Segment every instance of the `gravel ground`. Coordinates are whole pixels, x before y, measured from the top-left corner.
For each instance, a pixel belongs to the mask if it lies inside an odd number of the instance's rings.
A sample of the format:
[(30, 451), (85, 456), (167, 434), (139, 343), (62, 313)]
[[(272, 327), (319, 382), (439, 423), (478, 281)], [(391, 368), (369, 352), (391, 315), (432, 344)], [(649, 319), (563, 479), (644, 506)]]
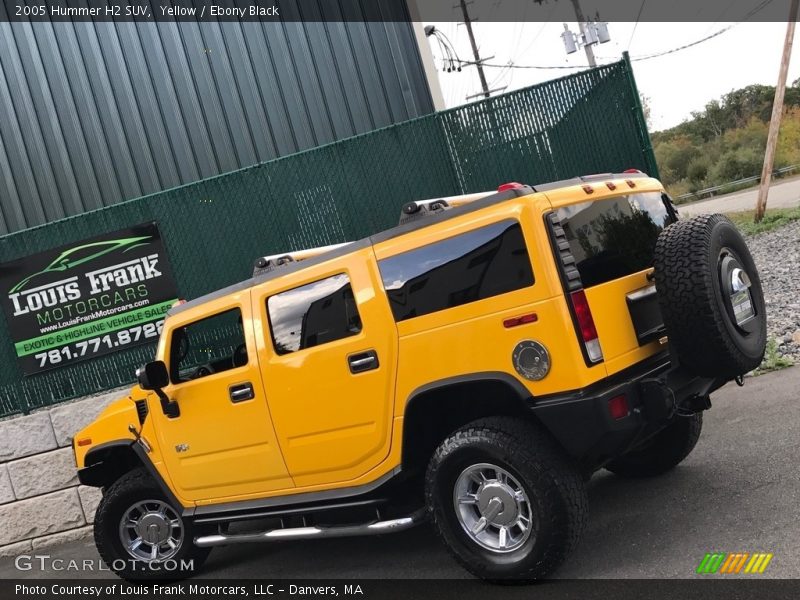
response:
[(777, 343), (779, 354), (791, 358), (795, 364), (800, 364), (800, 276), (797, 270), (800, 265), (800, 220), (786, 226), (747, 238), (747, 242), (759, 270), (767, 308), (768, 334)]

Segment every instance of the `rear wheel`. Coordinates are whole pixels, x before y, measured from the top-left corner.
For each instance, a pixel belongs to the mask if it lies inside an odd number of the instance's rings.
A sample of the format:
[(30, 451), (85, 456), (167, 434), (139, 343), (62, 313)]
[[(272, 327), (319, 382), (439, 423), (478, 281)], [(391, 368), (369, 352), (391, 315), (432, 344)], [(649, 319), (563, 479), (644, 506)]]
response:
[(672, 469), (680, 463), (691, 453), (698, 441), (702, 428), (702, 413), (698, 413), (685, 417), (679, 417), (645, 444), (618, 458), (606, 466), (608, 470), (620, 476), (634, 478), (650, 477), (662, 474)]
[(477, 421), (456, 432), (441, 444), (431, 460), (426, 477), (426, 499), (433, 522), (440, 536), (456, 559), (469, 571), (479, 577), (491, 580), (531, 580), (547, 576), (558, 567), (577, 544), (585, 524), (587, 509), (587, 500), (581, 473), (558, 450), (544, 431), (525, 421), (508, 418), (493, 418)]
[(172, 506), (156, 483), (144, 469), (137, 469), (124, 475), (108, 488), (98, 506), (94, 526), (94, 537), (99, 554), (107, 566), (120, 577), (127, 580), (178, 580), (189, 576), (200, 569), (211, 549), (197, 547), (193, 543), (195, 532), (192, 523), (182, 519), (180, 507)]

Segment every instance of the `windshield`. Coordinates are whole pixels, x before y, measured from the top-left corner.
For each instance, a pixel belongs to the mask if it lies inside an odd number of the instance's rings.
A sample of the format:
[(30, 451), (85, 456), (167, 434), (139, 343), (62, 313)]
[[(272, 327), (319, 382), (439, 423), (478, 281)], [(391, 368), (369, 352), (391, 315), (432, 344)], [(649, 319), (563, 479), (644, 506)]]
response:
[(652, 267), (654, 247), (659, 233), (674, 220), (660, 192), (652, 192), (621, 196), (605, 200), (592, 201), (563, 207), (556, 211), (564, 229), (584, 287), (590, 287)]

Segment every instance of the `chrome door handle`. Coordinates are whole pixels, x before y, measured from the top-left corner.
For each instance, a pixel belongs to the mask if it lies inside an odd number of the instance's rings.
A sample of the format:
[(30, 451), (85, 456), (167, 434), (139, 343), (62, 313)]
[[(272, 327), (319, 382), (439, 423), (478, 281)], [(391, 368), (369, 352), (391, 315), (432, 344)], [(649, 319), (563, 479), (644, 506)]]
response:
[(379, 363), (377, 354), (373, 349), (368, 351), (359, 353), (348, 356), (348, 363), (351, 373), (355, 374), (370, 370), (376, 369), (379, 367)]
[(254, 389), (251, 383), (247, 382), (242, 384), (233, 385), (229, 387), (229, 393), (231, 402), (236, 403), (252, 399), (255, 397)]
[(359, 359), (350, 361), (350, 365), (355, 368), (364, 367), (374, 362), (376, 358), (373, 356), (363, 358)]

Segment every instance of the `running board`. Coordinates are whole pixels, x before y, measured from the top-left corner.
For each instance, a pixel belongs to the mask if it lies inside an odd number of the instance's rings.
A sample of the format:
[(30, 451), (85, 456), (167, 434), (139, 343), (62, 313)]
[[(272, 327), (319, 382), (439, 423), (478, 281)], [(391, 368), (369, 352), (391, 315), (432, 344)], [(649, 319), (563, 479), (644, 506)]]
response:
[(392, 520), (378, 521), (361, 525), (305, 527), (278, 529), (255, 533), (229, 534), (222, 533), (195, 537), (194, 544), (199, 547), (211, 547), (229, 544), (321, 538), (328, 538), (362, 536), (375, 535), (398, 532), (414, 527), (423, 521), (425, 517), (425, 510), (421, 509), (408, 516)]

